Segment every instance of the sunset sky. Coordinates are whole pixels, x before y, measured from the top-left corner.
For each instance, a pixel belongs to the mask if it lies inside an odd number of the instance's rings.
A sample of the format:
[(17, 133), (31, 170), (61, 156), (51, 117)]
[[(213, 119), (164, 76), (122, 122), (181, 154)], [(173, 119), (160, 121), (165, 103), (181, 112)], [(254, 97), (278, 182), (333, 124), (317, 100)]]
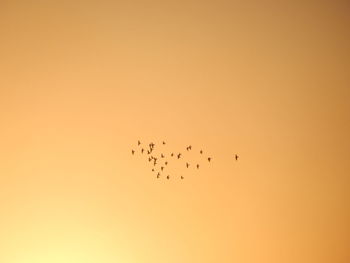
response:
[[(345, 0), (263, 1), (259, 0), (235, 1), (192, 1), (30, 0), (26, 1), (0, 0), (0, 263), (326, 263), (349, 263), (350, 257), (350, 2)], [(167, 141), (163, 150), (181, 152), (191, 143), (194, 152), (188, 160), (201, 163), (201, 170), (172, 167), (170, 179), (157, 179), (145, 157), (138, 153), (131, 156), (131, 149), (138, 149), (137, 139), (143, 143)], [(199, 148), (214, 159), (210, 163), (200, 160)], [(185, 174), (185, 179), (181, 180), (173, 174)], [(234, 153), (240, 154), (239, 161), (234, 160)]]

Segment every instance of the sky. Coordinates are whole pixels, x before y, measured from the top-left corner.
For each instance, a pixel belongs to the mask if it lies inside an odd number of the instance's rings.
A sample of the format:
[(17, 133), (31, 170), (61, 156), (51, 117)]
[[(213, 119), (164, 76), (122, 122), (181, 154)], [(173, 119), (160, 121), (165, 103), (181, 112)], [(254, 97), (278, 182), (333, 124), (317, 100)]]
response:
[[(232, 263), (347, 263), (350, 259), (350, 41), (350, 3), (344, 0), (296, 1), (259, 0), (205, 1), (120, 1), (94, 0), (80, 1), (0, 0), (0, 263), (158, 263), (207, 263), (211, 262)], [(137, 140), (144, 145), (152, 142), (166, 151), (186, 152), (185, 148), (192, 144), (193, 152), (186, 157), (192, 163), (201, 162), (200, 170), (173, 165), (169, 181), (163, 177), (157, 179), (145, 157), (139, 153)], [(214, 159), (209, 164), (198, 155), (199, 148)], [(233, 160), (236, 153), (240, 156), (238, 161)], [(138, 150), (134, 156), (131, 149)]]

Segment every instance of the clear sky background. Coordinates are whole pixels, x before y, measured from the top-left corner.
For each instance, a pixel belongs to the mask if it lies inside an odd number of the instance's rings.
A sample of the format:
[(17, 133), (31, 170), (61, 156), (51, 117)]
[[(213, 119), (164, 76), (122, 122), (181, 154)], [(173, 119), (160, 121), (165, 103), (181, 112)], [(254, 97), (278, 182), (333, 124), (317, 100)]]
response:
[[(0, 263), (207, 263), (211, 262), (230, 263), (350, 263), (350, 30), (350, 5), (348, 1), (105, 1), (20, 1), (0, 0)], [(156, 179), (145, 159), (129, 153), (139, 139), (143, 142), (167, 141), (167, 150), (180, 150), (191, 144), (196, 151), (201, 148), (213, 157), (211, 165), (203, 163), (200, 171), (188, 170), (185, 178)], [(234, 162), (233, 153), (240, 153), (241, 159)]]

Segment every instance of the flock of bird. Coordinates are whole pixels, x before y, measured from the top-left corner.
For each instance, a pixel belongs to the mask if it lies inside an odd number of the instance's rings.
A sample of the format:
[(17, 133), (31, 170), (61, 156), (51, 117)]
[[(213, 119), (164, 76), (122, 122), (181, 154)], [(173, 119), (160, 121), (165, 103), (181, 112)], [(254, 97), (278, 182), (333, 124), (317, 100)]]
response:
[[(134, 155), (138, 152), (142, 154), (147, 156), (147, 161), (153, 165), (151, 170), (155, 175), (157, 179), (164, 177), (165, 170), (168, 166), (169, 161), (166, 157), (165, 153), (161, 153), (157, 156), (155, 153), (155, 145), (152, 141), (148, 144), (144, 144), (138, 139), (137, 144), (138, 150), (132, 149), (130, 154)], [(180, 152), (176, 153), (172, 152), (170, 154), (171, 159), (178, 160), (182, 159), (183, 154)], [(209, 164), (212, 160), (212, 157), (208, 156), (204, 157)], [(188, 152), (192, 151), (192, 146), (188, 145), (185, 150)], [(200, 170), (200, 163), (196, 163), (192, 166)], [(185, 162), (185, 167), (188, 168), (192, 165), (189, 162)], [(239, 157), (236, 153), (234, 157), (237, 162)], [(198, 153), (203, 156), (203, 151), (201, 148)], [(166, 173), (166, 179), (170, 180), (170, 175)], [(182, 174), (178, 177), (182, 180), (185, 178)], [(166, 141), (162, 141), (160, 145), (166, 145)]]

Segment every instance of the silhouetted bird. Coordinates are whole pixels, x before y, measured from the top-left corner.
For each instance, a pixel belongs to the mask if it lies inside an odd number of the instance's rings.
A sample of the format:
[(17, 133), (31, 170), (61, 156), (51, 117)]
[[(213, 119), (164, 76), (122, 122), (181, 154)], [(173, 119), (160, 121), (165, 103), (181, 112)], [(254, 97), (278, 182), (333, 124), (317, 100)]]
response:
[(197, 169), (199, 169), (199, 164), (196, 165)]
[(143, 147), (141, 150), (141, 153), (145, 152), (144, 151)]
[(162, 153), (161, 156), (161, 158), (164, 158), (165, 157)]
[(181, 156), (181, 153), (180, 152), (177, 156), (178, 160)]
[(181, 179), (184, 179), (183, 175), (182, 177), (181, 175)]
[(154, 148), (154, 144), (152, 143), (149, 144), (150, 150), (152, 152)]
[(163, 143), (162, 141), (163, 145), (167, 144), (163, 141)]
[(200, 150), (200, 154), (204, 153), (202, 152), (204, 151)]
[(162, 165), (161, 170), (162, 172), (164, 168), (164, 167)]
[(149, 156), (148, 161), (151, 162), (152, 158), (150, 157)]
[(186, 148), (187, 151), (191, 150), (192, 146), (190, 145), (187, 147)]
[(237, 161), (239, 157), (236, 153), (235, 156), (235, 160)]
[(132, 151), (132, 155), (134, 155), (135, 151), (133, 149)]
[(166, 165), (169, 163), (166, 161), (165, 164)]
[(210, 162), (212, 158), (210, 157), (208, 157), (208, 162)]
[(161, 175), (157, 174), (157, 178), (161, 177), (159, 176)]
[(171, 176), (167, 175), (167, 179), (171, 178), (169, 177)]
[(154, 169), (152, 169), (152, 172), (154, 172)]
[(138, 145), (142, 144), (141, 143), (138, 139)]
[(152, 152), (148, 150), (147, 149), (147, 154), (150, 154)]
[(188, 168), (189, 167), (189, 163), (186, 163), (186, 167)]
[(171, 157), (173, 157), (174, 153), (171, 153)]

